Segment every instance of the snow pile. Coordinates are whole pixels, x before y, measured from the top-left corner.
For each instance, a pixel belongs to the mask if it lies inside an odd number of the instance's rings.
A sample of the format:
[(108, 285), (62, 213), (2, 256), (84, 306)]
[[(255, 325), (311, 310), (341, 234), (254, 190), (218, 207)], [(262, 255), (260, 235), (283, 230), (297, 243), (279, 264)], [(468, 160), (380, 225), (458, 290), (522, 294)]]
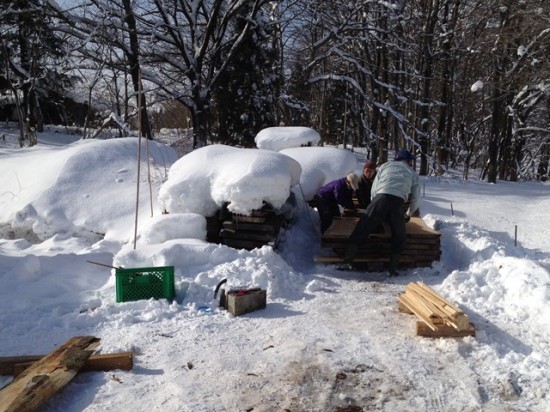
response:
[(306, 201), (311, 200), (321, 186), (332, 181), (343, 177), (350, 173), (354, 172), (360, 175), (361, 171), (357, 172), (358, 166), (358, 162), (356, 156), (349, 151), (332, 147), (301, 147), (281, 150), (280, 153), (288, 156), (299, 162), (302, 168), (302, 173), (300, 179), (300, 187)]
[(267, 150), (280, 151), (283, 149), (304, 146), (317, 146), (320, 141), (320, 135), (313, 129), (306, 127), (271, 127), (262, 130), (255, 136), (255, 142), (258, 148)]
[(181, 158), (171, 167), (168, 179), (160, 189), (159, 199), (164, 209), (170, 213), (196, 213), (205, 216), (213, 216), (224, 203), (229, 202), (228, 208), (231, 212), (248, 215), (252, 210), (261, 209), (265, 201), (277, 209), (281, 208), (288, 198), (292, 187), (299, 182), (301, 171), (300, 164), (288, 157), (272, 151), (252, 149), (243, 149), (222, 145), (213, 145), (196, 150)]
[[(137, 172), (137, 138), (121, 138), (108, 140), (81, 140), (66, 146), (42, 146), (18, 151), (8, 160), (0, 163), (0, 174), (6, 177), (6, 183), (2, 185), (4, 194), (0, 199), (0, 221), (10, 223), (15, 233), (31, 233), (43, 241), (57, 234), (68, 236), (92, 236), (105, 233), (106, 238), (125, 236), (130, 240), (134, 223)], [(149, 202), (162, 182), (170, 164), (176, 160), (175, 151), (162, 144), (152, 142), (142, 145), (140, 212), (142, 218), (150, 214)], [(149, 193), (147, 183), (147, 169), (150, 170), (153, 193)], [(23, 162), (28, 162), (28, 166), (12, 167), (18, 157)], [(150, 154), (149, 165), (146, 156), (148, 150)], [(128, 200), (134, 197), (134, 204)]]

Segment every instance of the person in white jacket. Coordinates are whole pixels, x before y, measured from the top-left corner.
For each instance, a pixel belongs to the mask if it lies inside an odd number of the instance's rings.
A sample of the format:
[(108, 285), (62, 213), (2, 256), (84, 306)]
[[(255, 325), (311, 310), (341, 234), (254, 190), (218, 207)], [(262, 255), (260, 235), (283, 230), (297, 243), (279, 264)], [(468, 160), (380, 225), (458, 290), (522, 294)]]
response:
[[(420, 190), (419, 177), (412, 167), (415, 158), (412, 153), (406, 150), (399, 150), (394, 160), (386, 163), (379, 168), (371, 190), (371, 203), (359, 220), (349, 238), (346, 252), (341, 269), (349, 270), (361, 244), (365, 243), (372, 232), (384, 221), (388, 221), (391, 229), (392, 237), (389, 267), (390, 275), (397, 275), (397, 268), (399, 264), (400, 256), (405, 247), (406, 237), (406, 216), (412, 216), (418, 209), (420, 205)], [(409, 210), (405, 212), (405, 203), (410, 200)]]

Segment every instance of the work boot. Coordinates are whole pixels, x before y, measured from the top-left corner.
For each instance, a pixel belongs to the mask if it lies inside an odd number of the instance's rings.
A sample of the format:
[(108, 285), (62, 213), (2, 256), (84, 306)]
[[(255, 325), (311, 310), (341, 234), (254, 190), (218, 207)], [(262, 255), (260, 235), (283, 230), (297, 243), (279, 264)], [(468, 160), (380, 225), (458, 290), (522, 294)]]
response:
[(349, 243), (347, 246), (344, 258), (342, 262), (338, 267), (337, 270), (347, 271), (351, 270), (353, 261), (356, 256), (359, 249), (359, 245), (354, 243)]
[(389, 272), (390, 276), (397, 276), (398, 274), (397, 269), (399, 265), (400, 259), (400, 254), (398, 253), (391, 253), (389, 263)]

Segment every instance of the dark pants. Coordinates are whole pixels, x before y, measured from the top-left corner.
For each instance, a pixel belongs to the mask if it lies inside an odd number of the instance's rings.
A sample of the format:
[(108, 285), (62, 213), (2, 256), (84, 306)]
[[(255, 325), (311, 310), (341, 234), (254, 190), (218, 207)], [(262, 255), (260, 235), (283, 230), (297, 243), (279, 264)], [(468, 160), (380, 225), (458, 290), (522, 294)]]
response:
[(369, 236), (380, 224), (385, 221), (389, 222), (392, 234), (391, 253), (400, 253), (405, 249), (406, 237), (404, 200), (399, 197), (387, 194), (378, 194), (372, 201), (368, 207), (365, 214), (361, 217), (348, 240), (349, 243), (358, 245), (366, 243)]
[(314, 199), (315, 205), (318, 211), (320, 219), (321, 229), (321, 233), (324, 233), (332, 223), (333, 217), (340, 216), (340, 210), (338, 205), (336, 201), (327, 200), (316, 196)]

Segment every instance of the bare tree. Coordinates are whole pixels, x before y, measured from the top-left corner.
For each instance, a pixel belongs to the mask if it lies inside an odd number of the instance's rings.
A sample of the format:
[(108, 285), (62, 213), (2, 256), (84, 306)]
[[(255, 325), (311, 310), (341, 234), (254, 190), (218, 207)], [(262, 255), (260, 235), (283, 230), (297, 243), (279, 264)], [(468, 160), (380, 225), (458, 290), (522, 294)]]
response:
[[(150, 14), (140, 16), (139, 22), (145, 34), (151, 41), (144, 53), (148, 61), (148, 70), (143, 70), (143, 77), (157, 85), (167, 98), (178, 100), (189, 109), (193, 126), (193, 147), (206, 145), (210, 133), (209, 126), (212, 93), (220, 79), (220, 74), (224, 72), (255, 23), (256, 17), (267, 0), (200, 0), (192, 2), (176, 0), (153, 0)], [(238, 16), (246, 23), (237, 27), (230, 23)]]

